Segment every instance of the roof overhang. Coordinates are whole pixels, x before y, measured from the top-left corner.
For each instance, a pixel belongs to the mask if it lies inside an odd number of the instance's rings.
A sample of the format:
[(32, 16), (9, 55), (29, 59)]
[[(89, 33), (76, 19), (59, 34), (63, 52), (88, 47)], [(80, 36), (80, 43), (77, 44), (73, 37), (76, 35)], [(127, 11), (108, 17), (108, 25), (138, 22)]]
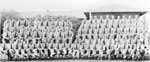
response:
[(128, 15), (133, 14), (135, 14), (140, 16), (145, 14), (145, 12), (146, 14), (148, 10), (145, 8), (146, 9), (143, 8), (135, 7), (127, 5), (117, 4), (108, 4), (110, 5), (106, 5), (93, 9), (86, 10), (86, 12), (84, 12), (84, 13), (86, 17), (89, 16), (90, 12), (92, 14), (90, 15), (95, 14), (121, 14), (119, 15), (124, 14), (130, 14)]
[(88, 17), (90, 16), (90, 13), (93, 14), (98, 14), (105, 15), (110, 14), (108, 15), (119, 14), (133, 14), (141, 16), (145, 14), (146, 13), (148, 12), (146, 11), (111, 11), (107, 12), (107, 11), (100, 12), (96, 11), (92, 12), (89, 11), (89, 12), (84, 12), (85, 16)]

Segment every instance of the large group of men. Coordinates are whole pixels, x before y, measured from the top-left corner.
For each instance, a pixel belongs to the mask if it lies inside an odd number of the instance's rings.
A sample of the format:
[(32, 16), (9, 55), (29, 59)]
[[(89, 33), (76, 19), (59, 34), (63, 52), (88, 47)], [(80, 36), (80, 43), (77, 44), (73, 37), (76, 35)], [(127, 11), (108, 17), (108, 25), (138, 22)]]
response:
[(102, 58), (113, 59), (129, 59), (127, 60), (134, 59), (142, 59), (147, 56), (150, 55), (150, 43), (148, 40), (148, 34), (146, 29), (145, 28), (144, 20), (138, 18), (138, 16), (118, 16), (116, 17), (109, 15), (106, 16), (94, 17), (90, 20), (87, 20), (83, 21), (78, 31), (77, 40), (85, 46), (83, 49), (83, 51), (86, 51), (86, 53), (82, 53), (83, 56), (94, 57), (104, 59)]
[(69, 47), (71, 44), (72, 38), (74, 34), (73, 33), (71, 30), (72, 30), (72, 24), (69, 20), (69, 18), (60, 16), (61, 17), (50, 17), (52, 18), (43, 17), (36, 19), (38, 18), (33, 19), (29, 18), (17, 19), (7, 20), (4, 22), (3, 35), (3, 42), (2, 51), (3, 55), (1, 55), (6, 57), (4, 58), (7, 58), (11, 60), (26, 59), (31, 59), (48, 58), (55, 58), (53, 57), (59, 58), (59, 55), (63, 55), (63, 53), (67, 54), (62, 50), (69, 48)]
[(4, 23), (3, 32), (2, 43), (0, 47), (0, 57), (1, 59), (12, 60), (20, 60), (41, 59), (67, 59), (71, 58), (78, 59), (126, 59), (142, 59), (146, 56), (150, 56), (150, 43), (148, 39), (148, 35), (144, 25), (145, 25), (143, 20), (140, 20), (138, 16), (130, 17), (132, 16), (125, 16), (119, 17), (121, 16), (115, 17), (116, 16), (106, 15), (108, 16), (93, 17), (92, 19), (88, 20), (83, 20), (78, 30), (77, 34), (74, 34), (73, 30), (73, 26), (71, 20), (70, 22), (70, 17), (62, 16), (58, 16), (58, 17), (54, 16), (29, 18), (21, 18), (7, 19)]

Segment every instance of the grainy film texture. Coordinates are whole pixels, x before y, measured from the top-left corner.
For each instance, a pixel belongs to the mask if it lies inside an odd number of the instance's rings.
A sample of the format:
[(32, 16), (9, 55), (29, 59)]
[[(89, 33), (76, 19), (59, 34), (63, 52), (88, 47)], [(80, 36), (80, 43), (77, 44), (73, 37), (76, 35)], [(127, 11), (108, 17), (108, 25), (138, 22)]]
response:
[[(79, 16), (78, 17), (72, 16), (70, 16), (75, 14), (73, 12), (65, 14), (66, 13), (60, 12), (47, 11), (43, 14), (37, 14), (33, 16), (32, 17), (30, 12), (28, 16), (24, 16), (23, 17), (24, 13), (13, 11), (3, 12), (3, 10), (0, 14), (0, 36), (1, 34), (0, 41), (0, 60), (3, 61), (39, 61), (37, 60), (44, 61), (58, 61), (59, 58), (61, 62), (62, 61), (73, 61), (78, 62), (78, 60), (81, 61), (85, 62), (85, 60), (90, 61), (107, 61), (105, 62), (114, 61), (149, 61), (150, 59), (150, 36), (149, 25), (147, 21), (147, 19), (145, 19), (145, 14), (149, 13), (149, 11), (139, 10), (130, 8), (130, 10), (126, 8), (122, 9), (123, 7), (116, 5), (105, 6), (101, 8), (98, 10), (94, 9), (94, 10), (83, 11), (82, 13), (85, 17), (84, 18)], [(57, 14), (60, 13), (59, 15)], [(56, 14), (58, 15), (53, 15)]]

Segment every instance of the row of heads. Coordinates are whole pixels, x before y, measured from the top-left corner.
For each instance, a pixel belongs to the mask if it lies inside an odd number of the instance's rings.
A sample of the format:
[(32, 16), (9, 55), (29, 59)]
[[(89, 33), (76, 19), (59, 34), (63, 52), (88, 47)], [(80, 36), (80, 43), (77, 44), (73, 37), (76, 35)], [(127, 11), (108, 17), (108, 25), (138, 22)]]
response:
[(91, 19), (137, 19), (141, 16), (137, 15), (102, 15), (98, 16), (94, 15), (96, 16), (91, 16)]
[(4, 17), (7, 19), (12, 20), (52, 20), (57, 19), (55, 20), (60, 19), (77, 19), (75, 17), (63, 16), (57, 16), (45, 15), (41, 16), (43, 15), (36, 15), (38, 16), (30, 17), (10, 17), (12, 18), (8, 17)]

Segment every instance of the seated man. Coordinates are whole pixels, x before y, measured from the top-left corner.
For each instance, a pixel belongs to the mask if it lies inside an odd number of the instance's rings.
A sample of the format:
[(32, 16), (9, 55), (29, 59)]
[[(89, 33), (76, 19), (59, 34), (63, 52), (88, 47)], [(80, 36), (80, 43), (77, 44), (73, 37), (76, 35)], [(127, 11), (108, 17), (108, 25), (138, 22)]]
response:
[(0, 60), (8, 60), (7, 51), (6, 53), (7, 50), (0, 46)]
[(79, 58), (79, 51), (77, 43), (75, 48), (73, 48), (73, 55), (72, 53), (73, 57), (74, 58)]
[(104, 44), (103, 48), (102, 52), (103, 50), (102, 58), (107, 59), (107, 48)]

